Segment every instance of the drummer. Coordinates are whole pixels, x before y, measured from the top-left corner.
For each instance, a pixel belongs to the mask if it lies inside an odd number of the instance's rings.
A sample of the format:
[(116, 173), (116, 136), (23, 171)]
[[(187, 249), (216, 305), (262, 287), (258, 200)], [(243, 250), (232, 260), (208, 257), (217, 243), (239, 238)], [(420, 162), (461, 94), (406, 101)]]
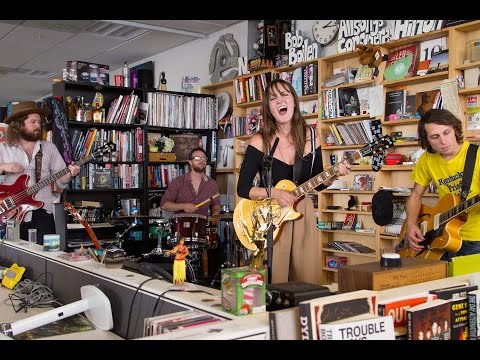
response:
[[(218, 196), (214, 197), (219, 191), (216, 181), (205, 174), (207, 163), (207, 156), (205, 152), (202, 148), (195, 148), (190, 152), (188, 161), (190, 168), (189, 172), (172, 180), (161, 199), (160, 208), (163, 210), (173, 212), (177, 214), (185, 213), (202, 215), (208, 217), (210, 208), (210, 213), (213, 224), (218, 223), (218, 217), (220, 214), (220, 200)], [(217, 247), (222, 251), (208, 250), (208, 264), (209, 274), (213, 275), (218, 267), (223, 263), (223, 249)], [(196, 206), (204, 202), (203, 206)]]
[[(205, 170), (207, 165), (207, 157), (205, 151), (201, 148), (196, 148), (190, 152), (188, 161), (191, 171), (172, 180), (170, 183), (161, 200), (160, 206), (162, 210), (178, 213), (199, 214), (207, 217), (210, 215), (213, 217), (220, 215), (220, 201), (218, 197), (197, 208), (196, 205), (212, 197), (219, 192), (217, 182), (205, 174)], [(211, 214), (207, 213), (210, 207)]]

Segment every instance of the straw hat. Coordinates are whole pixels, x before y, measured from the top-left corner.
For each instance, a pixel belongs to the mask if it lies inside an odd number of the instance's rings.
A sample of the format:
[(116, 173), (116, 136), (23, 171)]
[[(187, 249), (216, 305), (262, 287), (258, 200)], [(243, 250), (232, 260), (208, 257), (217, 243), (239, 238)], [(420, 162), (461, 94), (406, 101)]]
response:
[(12, 114), (6, 118), (5, 118), (4, 122), (7, 124), (19, 117), (33, 113), (37, 113), (42, 116), (46, 116), (50, 113), (50, 109), (38, 107), (36, 102), (32, 101), (26, 101), (24, 102), (20, 102), (12, 106)]

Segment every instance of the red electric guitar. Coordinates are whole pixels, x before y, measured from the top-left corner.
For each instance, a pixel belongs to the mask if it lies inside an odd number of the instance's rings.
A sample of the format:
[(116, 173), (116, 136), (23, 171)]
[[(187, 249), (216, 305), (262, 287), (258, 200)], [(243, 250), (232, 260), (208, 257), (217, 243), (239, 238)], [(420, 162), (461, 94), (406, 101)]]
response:
[(98, 240), (97, 236), (96, 235), (90, 225), (78, 212), (72, 204), (66, 201), (64, 201), (64, 208), (83, 225), (89, 236), (92, 241), (97, 249), (102, 249), (102, 247)]
[[(10, 219), (14, 218), (18, 221), (23, 221), (26, 212), (37, 209), (42, 207), (44, 203), (34, 199), (34, 195), (41, 189), (56, 180), (71, 172), (67, 166), (66, 168), (41, 180), (31, 187), (27, 187), (30, 176), (25, 174), (21, 175), (12, 185), (0, 185), (0, 218), (3, 217)], [(97, 149), (88, 156), (83, 158), (74, 164), (81, 166), (99, 156), (115, 151), (116, 145), (112, 142), (110, 142)]]

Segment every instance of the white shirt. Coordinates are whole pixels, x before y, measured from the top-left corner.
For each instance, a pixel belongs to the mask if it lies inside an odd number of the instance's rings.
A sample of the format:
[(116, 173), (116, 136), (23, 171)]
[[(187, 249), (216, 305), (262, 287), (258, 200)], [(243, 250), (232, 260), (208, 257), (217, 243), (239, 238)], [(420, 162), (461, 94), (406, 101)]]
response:
[[(29, 175), (28, 188), (36, 184), (35, 177), (35, 155), (39, 152), (41, 142), (42, 154), (42, 161), (41, 174), (40, 178), (43, 179), (66, 168), (66, 165), (55, 144), (45, 141), (37, 141), (34, 148), (32, 158), (30, 162), (27, 155), (20, 145), (9, 146), (6, 142), (0, 143), (0, 163), (19, 162), (25, 169), (24, 174)], [(52, 193), (50, 184), (40, 189), (34, 196), (35, 200), (44, 202), (43, 208), (49, 213), (53, 213), (53, 203), (58, 203), (60, 199), (60, 193)], [(4, 185), (12, 185), (22, 173), (13, 174), (11, 173), (6, 173)], [(24, 222), (30, 222), (32, 216), (31, 211), (25, 214)], [(66, 188), (68, 184), (64, 184), (57, 180), (56, 182), (59, 188)]]

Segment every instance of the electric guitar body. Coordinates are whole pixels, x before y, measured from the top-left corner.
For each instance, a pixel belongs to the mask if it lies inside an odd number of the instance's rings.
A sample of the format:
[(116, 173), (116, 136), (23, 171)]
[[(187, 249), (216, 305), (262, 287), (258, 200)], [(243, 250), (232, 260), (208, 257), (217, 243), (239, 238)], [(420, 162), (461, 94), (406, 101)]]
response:
[[(8, 220), (13, 218), (20, 222), (24, 219), (26, 212), (40, 208), (45, 204), (41, 201), (34, 200), (34, 195), (41, 189), (70, 172), (69, 168), (67, 167), (62, 170), (45, 178), (41, 179), (35, 184), (28, 188), (29, 175), (24, 174), (20, 175), (14, 183), (10, 185), (0, 185), (0, 217), (6, 217)], [(90, 154), (75, 163), (80, 166), (92, 160), (96, 157), (115, 151), (116, 145), (109, 141), (108, 143), (100, 147)]]
[[(430, 207), (424, 204), (421, 205), (420, 212), (417, 219), (417, 223), (425, 240), (419, 244), (425, 247), (420, 251), (413, 250), (409, 248), (405, 248), (398, 251), (401, 257), (419, 257), (439, 260), (445, 252), (457, 252), (463, 243), (459, 233), (461, 228), (466, 221), (458, 215), (465, 209), (460, 202), (458, 197), (452, 194), (446, 194), (437, 204), (435, 207)], [(404, 222), (399, 236), (400, 240), (408, 243), (405, 238), (406, 228), (406, 222)]]
[[(273, 233), (274, 243), (278, 241), (282, 223), (289, 220), (294, 220), (303, 215), (295, 211), (295, 203), (287, 207), (281, 208), (277, 201), (273, 199), (268, 198), (256, 200), (241, 199), (236, 206), (233, 215), (234, 227), (242, 230), (236, 232), (239, 240), (246, 248), (253, 251), (257, 249), (255, 243), (249, 241), (248, 233), (254, 229), (263, 234), (268, 230), (268, 213), (272, 208), (272, 217), (274, 229)], [(276, 184), (275, 188), (291, 192), (297, 187), (292, 181), (286, 180), (282, 180)]]
[[(275, 185), (275, 189), (279, 189), (287, 191), (294, 195), (296, 199), (290, 206), (281, 207), (275, 199), (271, 198), (254, 200), (244, 199), (239, 200), (235, 208), (233, 215), (233, 223), (236, 234), (240, 242), (248, 249), (254, 251), (259, 248), (257, 244), (266, 244), (265, 238), (268, 230), (273, 226), (273, 234), (274, 244), (277, 242), (283, 225), (285, 221), (294, 220), (302, 216), (295, 208), (298, 201), (310, 191), (326, 181), (331, 179), (337, 175), (337, 164), (314, 176), (301, 185), (297, 186), (291, 181), (285, 179), (280, 181)], [(385, 135), (379, 139), (350, 154), (343, 162), (351, 164), (362, 157), (380, 153), (394, 145), (393, 141), (389, 136)]]
[[(28, 183), (30, 176), (24, 174), (19, 176), (13, 184), (9, 185), (0, 185), (0, 216), (10, 219), (14, 218), (19, 221), (23, 221), (26, 212), (40, 208), (45, 204), (41, 201), (38, 201), (33, 198), (33, 195), (23, 191), (28, 188)], [(20, 202), (16, 207), (14, 202), (10, 200), (13, 194), (23, 194), (19, 198)], [(11, 203), (11, 207), (7, 205)]]

